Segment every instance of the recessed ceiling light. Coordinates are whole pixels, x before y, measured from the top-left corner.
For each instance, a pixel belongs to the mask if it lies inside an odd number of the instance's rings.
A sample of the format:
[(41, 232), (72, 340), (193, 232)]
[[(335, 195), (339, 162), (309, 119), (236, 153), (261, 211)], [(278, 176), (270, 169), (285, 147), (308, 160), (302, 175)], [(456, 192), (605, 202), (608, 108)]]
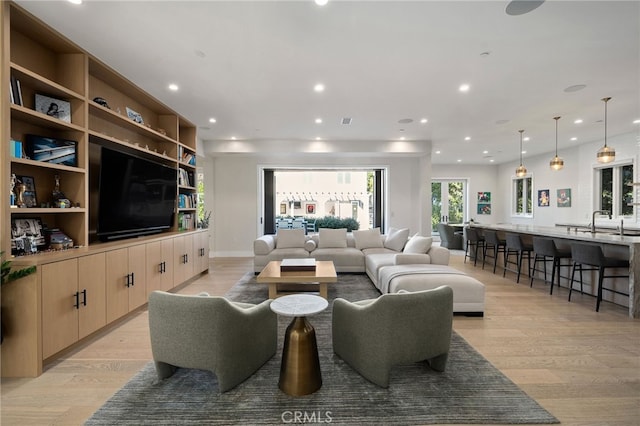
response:
[(520, 152), (523, 154), (526, 154), (527, 152), (528, 151), (524, 150)]
[(316, 5), (321, 6), (323, 6), (327, 4), (328, 2), (328, 0), (315, 0)]
[(481, 153), (486, 154), (488, 154), (489, 151), (487, 150), (485, 150)]
[(579, 124), (583, 123), (583, 120), (581, 119), (576, 119), (574, 122), (574, 124)]
[(459, 164), (462, 160), (461, 159), (457, 159), (457, 161)]
[(424, 124), (428, 122), (429, 121), (425, 118), (422, 118), (420, 121), (420, 123)]
[(633, 121), (633, 124), (640, 124), (640, 119), (637, 119)]
[(441, 152), (442, 151), (438, 150), (434, 152), (437, 154), (440, 154)]
[(315, 140), (319, 141), (323, 139), (321, 137), (317, 137), (316, 136)]
[(179, 88), (177, 84), (171, 83), (173, 84), (169, 84), (168, 89), (169, 87), (169, 90), (173, 91), (177, 91)]
[(211, 123), (215, 123), (217, 122), (216, 118), (213, 118), (213, 117), (209, 119), (210, 124)]
[(459, 91), (461, 92), (465, 92), (469, 91), (470, 87), (470, 85), (468, 84), (463, 84), (459, 86)]
[(322, 92), (326, 89), (325, 88), (324, 84), (320, 83), (317, 83), (314, 87), (314, 91), (317, 92)]
[(492, 163), (496, 160), (493, 159), (488, 160)]
[(316, 118), (315, 121), (316, 124), (320, 124), (324, 121), (320, 118)]
[(579, 138), (575, 137), (571, 137), (570, 139), (571, 141), (575, 141)]
[(523, 141), (529, 141), (530, 139), (530, 137), (524, 137)]
[(82, 0), (68, 0), (70, 3), (75, 4), (77, 5), (82, 4)]
[(233, 136), (232, 135), (231, 140), (236, 140), (236, 138), (237, 137)]
[(466, 141), (472, 140), (471, 139), (471, 137), (469, 136), (467, 136), (463, 139)]
[(405, 136), (398, 138), (403, 141), (407, 138), (403, 137)]

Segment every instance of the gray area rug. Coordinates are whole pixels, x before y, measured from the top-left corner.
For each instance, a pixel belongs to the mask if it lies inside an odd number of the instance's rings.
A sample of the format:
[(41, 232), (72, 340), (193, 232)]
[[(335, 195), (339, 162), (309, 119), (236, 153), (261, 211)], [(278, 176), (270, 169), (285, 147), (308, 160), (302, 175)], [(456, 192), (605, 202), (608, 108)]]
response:
[[(383, 389), (365, 380), (333, 353), (331, 341), (331, 303), (328, 310), (309, 318), (316, 330), (323, 381), (323, 387), (313, 394), (301, 397), (292, 397), (280, 392), (278, 384), (283, 334), (291, 318), (279, 318), (279, 349), (276, 355), (248, 380), (225, 394), (218, 394), (216, 376), (206, 371), (180, 369), (170, 378), (159, 383), (152, 363), (148, 364), (87, 421), (86, 425), (174, 425), (178, 424), (201, 425), (259, 425), (299, 423), (327, 423), (342, 425), (502, 424), (541, 424), (558, 423), (557, 419), (541, 407), (494, 367), (454, 332), (446, 372), (438, 373), (421, 363), (395, 367), (392, 371), (389, 389)], [(337, 284), (329, 286), (329, 300), (339, 297), (354, 301), (379, 296), (366, 275), (341, 274)], [(253, 274), (248, 274), (226, 294), (232, 300), (255, 303), (267, 299), (267, 287), (256, 283)]]

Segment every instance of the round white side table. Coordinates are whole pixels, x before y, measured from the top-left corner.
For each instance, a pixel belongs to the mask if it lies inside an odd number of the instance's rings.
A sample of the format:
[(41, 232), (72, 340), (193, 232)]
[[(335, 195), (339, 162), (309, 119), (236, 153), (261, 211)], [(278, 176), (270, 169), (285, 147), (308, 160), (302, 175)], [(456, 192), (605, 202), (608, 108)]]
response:
[(303, 294), (294, 294), (277, 298), (270, 304), (272, 311), (280, 315), (294, 317), (286, 331), (280, 372), (279, 387), (284, 393), (294, 396), (308, 395), (316, 391), (322, 386), (322, 382), (315, 330), (305, 317), (324, 311), (328, 306), (327, 300), (319, 296)]

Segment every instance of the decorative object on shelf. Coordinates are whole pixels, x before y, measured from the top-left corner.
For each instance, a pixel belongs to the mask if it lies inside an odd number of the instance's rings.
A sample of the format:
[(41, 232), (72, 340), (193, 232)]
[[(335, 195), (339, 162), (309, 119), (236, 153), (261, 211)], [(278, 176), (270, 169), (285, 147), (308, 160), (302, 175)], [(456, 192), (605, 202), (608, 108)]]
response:
[(29, 176), (15, 176), (20, 183), (19, 188), (18, 204), (20, 207), (24, 207), (28, 208), (37, 207), (37, 200), (35, 188), (35, 182), (33, 177)]
[(132, 120), (137, 123), (141, 124), (145, 124), (144, 123), (143, 117), (139, 113), (128, 107), (126, 107), (127, 116)]
[(555, 123), (555, 157), (550, 161), (550, 165), (551, 169), (556, 170), (556, 171), (562, 169), (564, 165), (564, 161), (558, 156), (558, 120), (562, 117), (558, 116), (554, 117)]
[(207, 229), (209, 228), (211, 213), (211, 211), (207, 212), (204, 212), (202, 219), (201, 218), (198, 224), (198, 228), (203, 229)]
[(59, 208), (71, 208), (71, 202), (60, 189), (60, 180), (59, 175), (54, 175), (55, 183), (54, 188), (52, 192), (52, 196), (55, 206)]
[(11, 208), (15, 208), (17, 207), (16, 203), (17, 199), (16, 193), (14, 191), (15, 188), (17, 183), (17, 179), (16, 175), (12, 173), (10, 179), (10, 206)]
[(525, 130), (519, 130), (520, 136), (520, 164), (517, 168), (515, 173), (517, 177), (522, 177), (526, 175), (527, 171), (526, 167), (523, 166), (522, 161), (522, 140), (523, 136), (522, 135), (524, 131)]
[(45, 95), (37, 94), (35, 96), (35, 110), (42, 113), (69, 123), (71, 122), (71, 104), (67, 101), (50, 97)]
[(26, 134), (25, 154), (32, 160), (64, 165), (73, 167), (77, 167), (77, 142), (70, 140), (40, 136), (31, 134)]
[(92, 101), (108, 109), (111, 109), (105, 99), (101, 97), (95, 97)]
[(604, 146), (599, 149), (597, 153), (597, 161), (601, 163), (609, 163), (615, 159), (615, 149), (611, 147), (607, 146), (607, 104), (611, 97), (606, 97), (601, 100), (605, 103), (604, 128)]
[(46, 243), (43, 234), (43, 228), (41, 218), (12, 218), (11, 225), (11, 250), (13, 255), (19, 255), (37, 252), (39, 246), (45, 246)]
[(550, 204), (549, 196), (549, 192), (548, 188), (543, 190), (539, 190), (538, 193), (538, 206), (541, 207), (548, 207)]
[(73, 240), (63, 233), (60, 229), (56, 228), (48, 229), (44, 231), (45, 235), (46, 243), (49, 249), (56, 250), (61, 250), (66, 249), (73, 248)]
[(557, 207), (571, 207), (571, 191), (570, 187), (565, 189), (558, 189), (557, 192)]
[(168, 135), (167, 134), (165, 129), (159, 128), (158, 127), (157, 132), (163, 135), (164, 136)]

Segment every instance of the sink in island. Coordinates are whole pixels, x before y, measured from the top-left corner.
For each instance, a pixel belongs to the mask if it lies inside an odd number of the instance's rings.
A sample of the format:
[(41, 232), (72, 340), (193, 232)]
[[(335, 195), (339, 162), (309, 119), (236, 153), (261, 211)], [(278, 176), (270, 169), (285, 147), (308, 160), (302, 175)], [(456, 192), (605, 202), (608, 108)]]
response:
[[(548, 237), (554, 239), (559, 247), (569, 247), (572, 241), (594, 243), (601, 244), (607, 256), (617, 257), (628, 259), (630, 263), (628, 285), (628, 302), (629, 316), (633, 318), (640, 318), (640, 291), (635, 292), (635, 285), (636, 277), (640, 278), (640, 230), (632, 229), (624, 230), (624, 235), (619, 235), (619, 231), (614, 228), (602, 227), (597, 227), (593, 234), (589, 226), (570, 224), (559, 224), (553, 227), (505, 224), (480, 224), (474, 223), (473, 228), (496, 230), (499, 234), (510, 233), (520, 234), (525, 241), (535, 236)], [(621, 304), (625, 303), (616, 300), (615, 303)]]

